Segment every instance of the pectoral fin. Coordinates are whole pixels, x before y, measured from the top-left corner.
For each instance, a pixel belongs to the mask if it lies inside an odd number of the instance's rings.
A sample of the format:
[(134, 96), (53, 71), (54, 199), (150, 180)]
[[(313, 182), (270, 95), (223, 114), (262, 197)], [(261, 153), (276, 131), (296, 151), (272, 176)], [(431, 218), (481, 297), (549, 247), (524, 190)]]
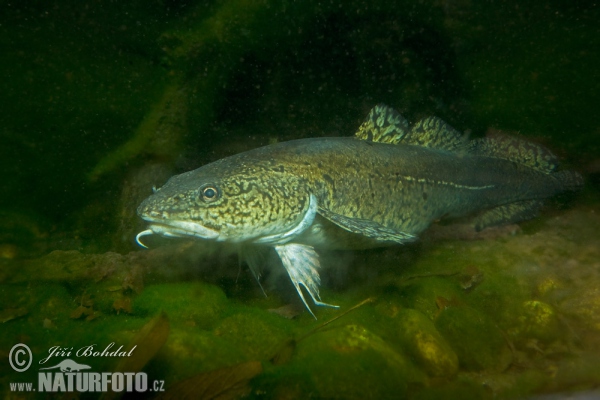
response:
[(311, 314), (316, 318), (305, 299), (300, 286), (304, 287), (311, 297), (314, 303), (319, 306), (326, 306), (338, 308), (338, 306), (321, 302), (318, 287), (320, 284), (320, 277), (317, 270), (320, 266), (318, 255), (315, 251), (313, 247), (294, 243), (279, 245), (274, 247), (282, 262), (303, 303)]
[(362, 235), (375, 240), (385, 242), (395, 242), (401, 244), (416, 240), (416, 236), (390, 228), (384, 226), (374, 221), (358, 218), (354, 218), (335, 213), (326, 209), (319, 208), (318, 213), (330, 221), (342, 228), (350, 232)]

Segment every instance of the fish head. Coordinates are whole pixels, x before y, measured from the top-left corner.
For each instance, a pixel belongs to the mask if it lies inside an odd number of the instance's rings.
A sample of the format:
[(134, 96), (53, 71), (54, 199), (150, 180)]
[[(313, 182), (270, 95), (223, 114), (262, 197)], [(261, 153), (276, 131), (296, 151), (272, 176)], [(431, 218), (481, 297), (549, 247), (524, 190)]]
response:
[(138, 215), (149, 223), (148, 229), (140, 233), (136, 238), (139, 244), (145, 247), (139, 240), (141, 236), (156, 234), (168, 237), (191, 237), (231, 242), (253, 242), (271, 244), (284, 243), (303, 231), (311, 224), (316, 213), (316, 199), (307, 191), (305, 182), (300, 178), (274, 169), (270, 163), (247, 163), (232, 156), (232, 160), (224, 159), (189, 172), (174, 176), (162, 187), (141, 203), (137, 210)]

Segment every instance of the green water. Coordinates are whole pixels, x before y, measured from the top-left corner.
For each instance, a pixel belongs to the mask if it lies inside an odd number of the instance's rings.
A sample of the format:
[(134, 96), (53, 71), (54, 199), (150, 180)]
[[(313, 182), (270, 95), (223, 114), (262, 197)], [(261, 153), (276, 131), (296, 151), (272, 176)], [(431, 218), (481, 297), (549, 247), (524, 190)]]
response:
[[(600, 386), (600, 147), (598, 6), (562, 1), (541, 2), (409, 1), (288, 2), (227, 0), (216, 2), (179, 1), (110, 3), (52, 2), (18, 2), (0, 4), (1, 83), (0, 148), (0, 356), (6, 361), (14, 344), (25, 343), (33, 353), (33, 365), (26, 372), (16, 372), (7, 361), (0, 364), (0, 391), (5, 398), (46, 398), (40, 392), (11, 392), (10, 382), (37, 382), (39, 368), (58, 364), (65, 356), (40, 364), (52, 346), (71, 348), (138, 345), (128, 365), (122, 357), (72, 357), (95, 372), (142, 371), (177, 397), (214, 379), (216, 390), (233, 399), (244, 394), (254, 398), (513, 398), (591, 390)], [(236, 256), (209, 243), (154, 239), (150, 251), (135, 246), (134, 237), (145, 226), (134, 213), (138, 204), (170, 176), (229, 155), (278, 141), (307, 137), (352, 135), (373, 105), (386, 102), (412, 121), (434, 114), (474, 138), (496, 130), (524, 136), (555, 151), (564, 166), (582, 173), (587, 183), (582, 193), (550, 200), (538, 219), (482, 235), (426, 233), (416, 245), (368, 251), (323, 253), (323, 299), (342, 308), (317, 310), (317, 321), (301, 309), (288, 281), (265, 281), (266, 299), (246, 268), (239, 269)], [(82, 393), (81, 398), (98, 398), (100, 393)]]

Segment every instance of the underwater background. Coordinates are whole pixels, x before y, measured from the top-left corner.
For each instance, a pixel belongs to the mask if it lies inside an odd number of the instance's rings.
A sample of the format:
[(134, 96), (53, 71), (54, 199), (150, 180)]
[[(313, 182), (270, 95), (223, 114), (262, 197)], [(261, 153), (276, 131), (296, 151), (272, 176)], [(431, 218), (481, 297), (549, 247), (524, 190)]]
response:
[[(588, 398), (600, 397), (600, 78), (600, 13), (596, 2), (432, 0), (414, 1), (274, 1), (266, 0), (85, 2), (64, 0), (0, 2), (0, 183), (0, 396), (7, 398), (98, 398), (101, 393), (47, 394), (15, 390), (11, 382), (37, 382), (39, 367), (56, 365), (64, 356), (40, 365), (52, 346), (77, 349), (91, 345), (136, 348), (131, 357), (75, 357), (96, 372), (145, 371), (150, 379), (164, 381), (165, 393), (104, 393), (104, 398), (321, 398), (508, 399), (551, 398), (577, 392)], [(266, 277), (266, 298), (248, 270), (229, 249), (198, 241), (153, 239), (150, 251), (139, 248), (133, 239), (145, 227), (134, 211), (141, 201), (173, 175), (252, 148), (298, 138), (352, 135), (370, 110), (378, 102), (393, 106), (411, 122), (434, 114), (474, 139), (500, 130), (542, 144), (559, 156), (562, 167), (579, 171), (587, 183), (581, 193), (553, 198), (535, 220), (475, 234), (440, 225), (431, 229), (414, 245), (364, 251), (323, 253), (323, 297), (341, 309), (317, 309), (318, 321), (299, 307), (291, 284)], [(33, 353), (33, 367), (17, 373), (8, 361), (14, 344), (25, 343)]]

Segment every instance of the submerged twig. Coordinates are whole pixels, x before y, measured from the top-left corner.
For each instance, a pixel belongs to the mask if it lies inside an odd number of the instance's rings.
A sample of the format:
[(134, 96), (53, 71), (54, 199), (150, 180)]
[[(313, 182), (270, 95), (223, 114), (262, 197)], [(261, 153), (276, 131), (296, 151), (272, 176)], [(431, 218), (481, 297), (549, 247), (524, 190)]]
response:
[(271, 358), (271, 362), (275, 365), (279, 365), (287, 363), (291, 358), (297, 344), (301, 341), (320, 330), (324, 327), (328, 325), (360, 307), (375, 300), (376, 298), (370, 297), (351, 307), (347, 310), (312, 329), (298, 338), (297, 339), (293, 338), (286, 340), (275, 355)]

